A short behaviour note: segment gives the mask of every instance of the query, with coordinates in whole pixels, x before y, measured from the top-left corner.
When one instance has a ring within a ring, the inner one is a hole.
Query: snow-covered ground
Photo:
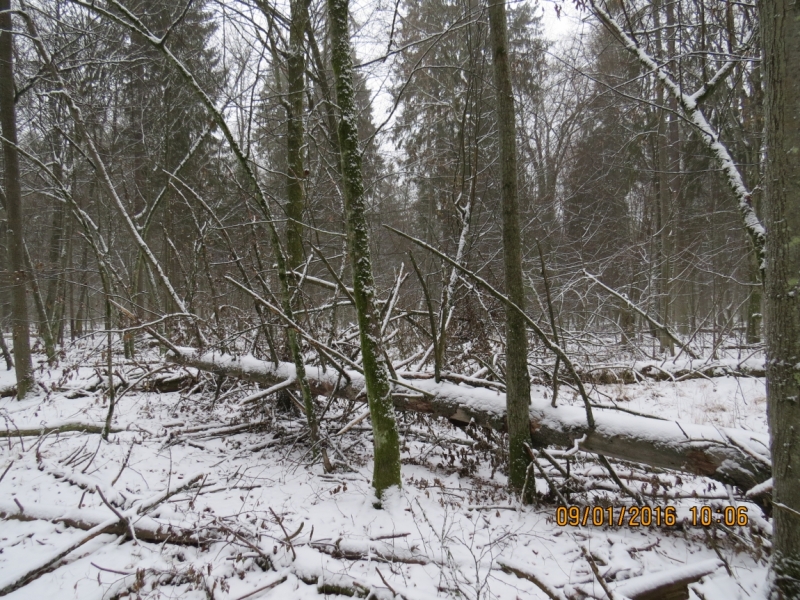
[[[102,387],[85,395],[74,390],[96,387],[101,367],[97,354],[73,352],[55,369],[37,371],[38,381],[63,391],[42,393],[22,402],[3,397],[0,408],[6,434],[0,453],[0,547],[0,590],[87,536],[87,531],[64,523],[65,518],[95,524],[126,515],[131,525],[165,538],[169,525],[180,543],[133,541],[126,535],[102,534],[79,546],[36,579],[8,594],[8,598],[150,598],[281,599],[335,597],[338,590],[379,598],[548,598],[535,583],[508,570],[534,575],[565,597],[607,597],[585,556],[590,556],[609,588],[631,591],[631,579],[718,564],[711,575],[690,586],[691,597],[712,600],[764,598],[769,526],[756,506],[747,503],[751,526],[730,529],[560,526],[555,522],[556,499],[548,496],[548,483],[537,474],[535,484],[543,500],[539,505],[521,506],[506,494],[498,446],[485,431],[468,434],[444,422],[413,414],[400,415],[404,444],[403,486],[378,509],[372,503],[369,423],[365,422],[339,437],[333,434],[354,416],[345,404],[333,403],[322,424],[331,434],[335,473],[325,474],[305,440],[300,419],[276,412],[271,401],[258,406],[239,404],[254,388],[230,382],[214,403],[214,380],[192,394],[127,391],[120,398],[109,443],[96,434],[77,431],[21,436],[12,432],[71,423],[104,424],[107,407]],[[766,432],[765,393],[763,379],[721,377],[683,381],[597,386],[593,392],[599,402],[676,420]],[[729,493],[720,483],[676,473],[650,472],[615,462],[622,479],[656,505],[677,507],[679,518],[688,517],[691,506],[731,504]],[[631,504],[592,457],[579,453],[570,460],[570,469],[585,482],[597,482],[594,490],[573,492],[571,503],[620,507]],[[118,371],[130,382],[160,366],[155,353],[135,366],[120,362]],[[199,482],[145,511],[140,508],[198,476]],[[563,388],[560,402],[578,402]],[[0,388],[12,375],[1,372]]]

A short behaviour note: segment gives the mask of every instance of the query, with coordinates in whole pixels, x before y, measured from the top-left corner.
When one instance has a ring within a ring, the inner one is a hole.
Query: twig
[[[693,359],[700,359],[699,355],[690,348],[681,340],[677,334],[672,331],[665,325],[660,323],[651,317],[644,311],[626,297],[604,284],[595,276],[584,269],[583,273],[589,279],[620,300],[643,317],[655,328],[662,331]]]
[[[343,435],[345,433],[366,419],[370,414],[370,410],[365,410],[362,414],[351,421],[336,433],[337,436]]]
[[[532,465],[535,464],[552,491],[553,491],[564,506],[569,504],[539,463],[536,456],[528,444],[524,444],[524,445],[531,459]]]
[[[565,595],[560,591],[552,587],[541,577],[520,565],[502,559],[497,562],[502,570],[507,573],[515,575],[520,578],[525,579],[533,583],[547,596],[552,600],[567,600]]]
[[[426,303],[431,331],[434,359],[434,365],[435,381],[438,383],[441,377],[441,372],[442,366],[440,358],[439,348],[438,329],[432,303],[427,284],[417,264],[413,254],[409,250],[409,255],[414,269],[423,291],[424,298]]]
[[[135,546],[137,543],[137,538],[130,520],[120,513],[117,508],[112,505],[105,497],[99,485],[95,487],[95,489],[101,499],[106,506],[118,517],[119,521],[125,523]]]
[[[128,571],[124,571],[116,570],[100,566],[93,562],[89,563],[96,568],[101,571],[107,572],[124,576],[134,575],[135,572]]]
[[[133,442],[130,447],[121,467],[119,471],[116,475],[111,482],[111,486],[113,487],[119,479],[125,469],[127,465],[133,449],[135,442]]]
[[[546,267],[540,243],[537,237],[536,243],[540,260],[541,272],[543,279],[545,290],[549,316],[553,338],[556,344],[560,345],[550,288]],[[553,373],[552,382],[552,395],[551,406],[555,408],[557,404],[558,388],[558,374],[560,363],[560,357],[556,356]]]
[[[594,560],[583,546],[581,546],[581,551],[584,557],[588,562],[593,573],[598,582],[605,593],[610,600],[620,600],[620,596],[609,589],[609,588],[607,583],[600,573],[598,568]]]
[[[395,597],[398,597],[405,600],[405,597],[397,592],[387,581],[383,575],[376,566],[376,570],[381,580]]]
[[[241,596],[240,596],[234,600],[244,600],[253,596],[258,593],[263,592],[276,587],[286,581],[288,577],[285,575],[280,577],[271,583],[256,589]]]
[[[15,461],[13,460],[12,460],[5,469],[0,477],[0,481],[1,483],[3,479],[13,465]]]
[[[303,527],[304,523],[302,523],[297,531],[291,536],[287,532],[283,525],[283,519],[278,516],[270,506],[270,511],[278,524],[282,530],[284,534],[286,542],[290,549],[292,553],[294,561],[297,558],[295,549],[291,541],[291,539],[299,534]]]
[[[623,492],[635,499],[640,505],[645,503],[644,502],[641,495],[632,490],[626,485],[621,480],[612,466],[605,456],[601,454],[597,454],[600,461],[609,473],[611,477]]]
[[[714,551],[717,556],[721,560],[726,571],[730,577],[733,577],[733,573],[729,564],[727,560],[723,556],[718,546],[718,542],[716,533],[718,528],[714,528],[713,534],[706,529],[704,529],[705,536],[708,544]]]

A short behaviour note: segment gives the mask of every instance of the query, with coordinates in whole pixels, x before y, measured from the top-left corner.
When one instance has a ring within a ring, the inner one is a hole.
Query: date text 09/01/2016
[[[675,506],[625,506],[617,507],[565,506],[561,505],[556,509],[556,525],[561,526],[625,526],[630,527],[675,526],[677,522],[677,511]],[[748,524],[748,512],[745,506],[728,506],[713,508],[709,506],[691,507],[688,523],[692,526],[709,527],[713,525],[744,526]]]

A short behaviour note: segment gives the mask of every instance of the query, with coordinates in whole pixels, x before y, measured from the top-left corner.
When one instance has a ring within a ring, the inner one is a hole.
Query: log
[[[747,431],[660,420],[608,410],[595,411],[596,429],[590,430],[582,407],[565,406],[551,407],[548,398],[533,397],[530,409],[531,442],[535,447],[558,446],[572,447],[577,441],[581,450],[636,463],[703,476],[738,487],[744,492],[771,477],[768,436]],[[505,431],[505,394],[499,391],[442,381],[438,384],[432,380],[413,380],[413,387],[426,393],[422,395],[395,385],[393,399],[395,408],[444,417],[461,426],[473,423],[500,431]],[[191,348],[178,348],[179,352],[171,352],[167,358],[174,363],[269,386],[294,378],[294,366],[289,363],[275,363],[259,360],[251,356],[234,356],[217,352],[197,353]],[[306,370],[312,393],[321,396],[335,395],[348,400],[365,401],[363,376],[348,370],[349,383],[334,370],[308,366]]]
[[[717,558],[645,575],[624,581],[613,591],[631,600],[688,600],[690,596],[688,585],[698,581],[703,577],[713,573],[723,565],[722,561]]]
[[[631,365],[605,365],[586,368],[575,367],[583,382],[589,382],[598,384],[635,383],[645,379],[660,381],[677,381],[693,379],[735,376],[742,377],[765,377],[766,372],[764,360],[751,358],[741,361],[732,359],[715,361],[684,359],[675,361],[637,361]]]
[[[77,421],[75,422],[67,422],[44,425],[34,428],[14,429],[10,429],[6,423],[6,430],[0,430],[0,438],[15,437],[37,437],[53,433],[64,433],[77,432],[93,434],[99,434],[103,432],[105,426],[97,424]],[[115,433],[126,431],[126,428],[112,427],[109,431]]]
[[[109,520],[107,512],[90,509],[65,509],[61,507],[50,507],[25,503],[23,512],[14,502],[0,501],[0,520],[33,521],[39,520],[62,524],[69,527],[85,531],[89,531]],[[161,523],[149,517],[139,517],[132,525],[138,540],[155,543],[169,543],[179,545],[197,546],[205,539],[197,530]],[[118,535],[129,535],[129,528],[127,523],[118,520],[105,528],[102,532]]]
[[[613,597],[631,600],[689,600],[689,585],[716,571],[723,563],[718,559],[711,559],[658,572],[644,575],[621,582],[611,592]],[[539,573],[536,567],[511,559],[500,558],[497,562],[503,571],[533,582],[552,600],[567,600],[562,591],[547,584],[547,575]]]

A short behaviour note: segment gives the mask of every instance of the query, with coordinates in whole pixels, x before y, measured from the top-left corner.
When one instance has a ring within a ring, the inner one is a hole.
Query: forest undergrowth
[[[40,355],[36,376],[40,390],[23,401],[1,398],[0,491],[0,594],[13,598],[188,598],[208,599],[356,597],[385,598],[644,598],[665,581],[697,598],[730,600],[763,596],[772,528],[763,511],[739,490],[705,478],[608,459],[619,479],[615,484],[596,456],[576,449],[535,449],[529,484],[537,491],[534,505],[523,505],[507,491],[503,433],[475,426],[457,427],[445,420],[410,412],[397,414],[402,443],[402,489],[385,496],[382,510],[373,507],[371,431],[363,404],[332,398],[317,398],[321,438],[326,446],[334,471],[326,472],[309,440],[305,419],[290,397],[282,402],[251,384],[169,364],[155,347],[140,353],[135,361],[114,356],[116,405],[108,441],[101,436],[109,405],[101,336],[77,343],[53,366]],[[764,382],[760,377],[705,377],[694,379],[594,385],[593,395],[644,414],[765,432]],[[592,526],[592,519],[636,506],[675,513],[672,525],[631,526],[630,511],[622,524]],[[747,526],[715,523],[727,507],[746,508]],[[558,509],[566,503],[588,513],[588,521],[571,526],[573,514]],[[690,523],[707,506],[714,521],[707,527]],[[564,389],[560,402],[581,402]],[[547,388],[536,385],[532,394],[543,396]]]

